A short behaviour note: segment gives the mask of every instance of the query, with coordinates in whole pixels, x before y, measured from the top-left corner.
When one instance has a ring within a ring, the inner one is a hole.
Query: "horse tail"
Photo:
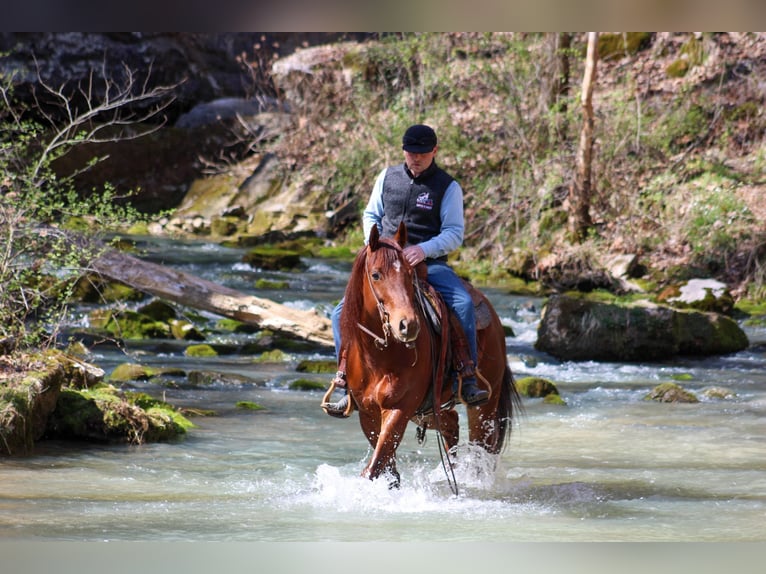
[[[513,426],[514,418],[523,412],[523,406],[521,396],[516,386],[512,371],[506,362],[500,393],[500,397],[496,413],[496,421],[499,426],[498,441],[496,447],[496,452],[501,452],[506,445],[506,442],[510,437]]]

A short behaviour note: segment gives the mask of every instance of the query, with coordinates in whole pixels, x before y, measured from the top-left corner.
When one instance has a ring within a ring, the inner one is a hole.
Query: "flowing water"
[[[459,494],[452,494],[433,432],[419,445],[412,424],[399,450],[400,490],[389,490],[384,480],[371,482],[358,477],[370,453],[355,415],[346,421],[329,418],[317,407],[323,393],[288,390],[289,381],[305,376],[294,370],[300,358],[331,358],[330,352],[297,353],[289,363],[257,364],[251,356],[227,355],[211,359],[187,359],[180,345],[152,353],[146,345],[128,345],[127,354],[113,348],[96,348],[92,361],[109,372],[119,363],[130,362],[247,376],[249,380],[203,386],[138,383],[131,385],[180,406],[216,410],[218,416],[193,418],[197,426],[182,440],[168,444],[98,446],[49,441],[39,442],[35,456],[0,460],[0,540],[116,541],[554,541],[765,541],[766,529],[766,328],[748,329],[750,349],[732,356],[641,364],[559,362],[533,349],[542,300],[486,289],[504,323],[512,327],[516,336],[508,338],[509,361],[516,376],[539,375],[556,381],[567,406],[549,406],[536,399],[524,399],[526,414],[518,419],[509,445],[497,461],[461,443],[455,473]],[[148,257],[238,289],[304,309],[317,306],[327,313],[343,291],[349,264],[314,261],[301,274],[255,273],[238,262],[242,252],[207,244],[147,243]],[[651,387],[679,375],[692,376],[682,384],[702,397],[698,404],[663,404],[642,400]],[[255,291],[254,279],[265,275],[290,281],[289,291]],[[712,386],[725,387],[735,394],[729,399],[705,399],[701,391]],[[245,399],[265,406],[263,411],[243,411],[234,405]]]

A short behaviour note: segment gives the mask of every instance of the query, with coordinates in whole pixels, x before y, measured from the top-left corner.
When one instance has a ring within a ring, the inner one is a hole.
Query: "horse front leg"
[[[380,429],[373,453],[367,465],[360,475],[371,480],[387,472],[394,477],[390,484],[390,488],[399,488],[400,478],[396,466],[395,455],[407,425],[408,420],[399,409],[382,411]]]

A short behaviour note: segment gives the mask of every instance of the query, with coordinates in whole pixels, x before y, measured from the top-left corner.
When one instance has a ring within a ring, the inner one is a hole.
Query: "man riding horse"
[[[404,249],[405,260],[413,267],[424,261],[427,266],[427,280],[440,294],[446,305],[457,317],[464,333],[470,357],[459,365],[458,379],[462,401],[469,407],[479,406],[487,401],[489,392],[477,386],[475,371],[477,363],[477,343],[473,301],[461,280],[447,262],[447,255],[462,245],[464,234],[463,192],[459,183],[436,164],[435,159],[438,149],[436,132],[428,125],[418,124],[408,127],[402,139],[404,163],[384,169],[378,176],[363,215],[364,237],[369,237],[371,228],[376,225],[382,237],[393,237],[400,223],[404,222],[407,232],[407,244]],[[332,383],[337,388],[346,389],[343,343],[340,339],[340,317],[344,302],[342,299],[332,312],[332,320],[338,371]],[[348,391],[337,403],[324,402],[322,407],[328,415],[344,418],[351,412]]]

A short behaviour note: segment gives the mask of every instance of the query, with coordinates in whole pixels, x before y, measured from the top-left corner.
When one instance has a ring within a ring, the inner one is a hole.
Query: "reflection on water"
[[[540,375],[556,380],[568,406],[561,408],[530,399],[506,450],[497,461],[463,443],[455,467],[459,495],[452,495],[433,434],[419,446],[412,425],[398,453],[403,487],[391,492],[384,481],[369,482],[358,477],[370,452],[355,417],[342,421],[325,416],[318,407],[322,392],[290,391],[286,384],[302,375],[293,370],[300,354],[289,364],[261,365],[237,355],[191,361],[172,349],[160,356],[141,351],[141,362],[242,375],[247,379],[203,387],[134,385],[180,406],[214,409],[219,416],[194,418],[197,426],[182,442],[125,447],[41,442],[35,457],[0,460],[0,539],[62,540],[339,541],[649,541],[766,540],[766,434],[763,423],[766,412],[766,331],[750,330],[751,350],[729,357],[648,364],[560,363],[532,349],[540,301],[507,296],[495,290],[490,293],[504,322],[517,334],[508,340],[510,362],[517,376]],[[321,265],[289,281],[301,287],[280,294],[287,302],[333,302],[342,293],[346,268]],[[737,394],[733,399],[704,399],[694,406],[647,403],[642,398],[651,387],[681,373],[693,376],[684,386],[698,393],[710,386],[725,386]],[[178,264],[192,265],[209,278],[231,277],[232,286],[252,284],[232,253],[224,257],[208,246],[174,253]],[[115,349],[101,349],[97,361],[107,372],[127,357]],[[242,412],[234,407],[239,400],[252,400],[266,407],[264,411]]]

